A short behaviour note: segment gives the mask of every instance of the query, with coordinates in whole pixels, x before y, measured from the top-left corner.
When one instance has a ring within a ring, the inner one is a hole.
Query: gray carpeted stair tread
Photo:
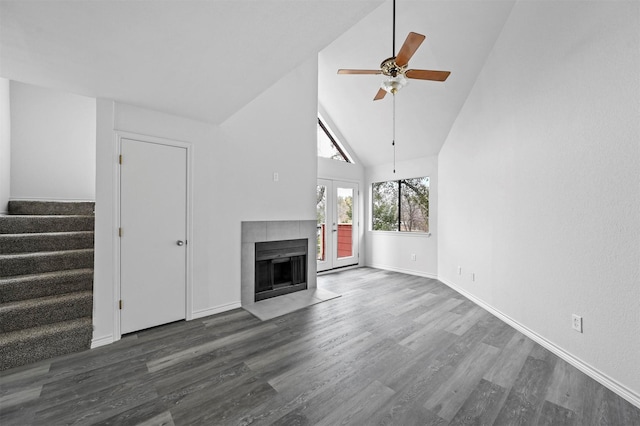
[[[90,231],[94,230],[95,217],[87,215],[44,215],[40,216],[20,215],[0,215],[0,234],[40,233],[57,232]]]
[[[93,269],[88,268],[80,269],[49,272],[45,273],[5,277],[0,278],[0,303],[4,303],[33,298],[37,298],[80,291],[89,290],[93,289]]]
[[[95,202],[79,201],[44,201],[22,200],[11,200],[8,204],[8,208],[9,214],[16,215],[94,215]]]
[[[70,202],[11,200],[9,204],[9,215],[0,215],[0,370],[17,367],[57,356],[89,349],[92,337],[94,238],[94,202]]]
[[[63,270],[80,269],[93,267],[93,263],[94,249],[79,249],[51,252],[42,252],[18,254],[8,254],[0,255],[0,277],[5,277],[21,275],[26,275]]]
[[[66,321],[92,315],[93,300],[92,291],[77,292],[46,297],[42,298],[11,302],[0,305],[0,332],[5,333],[23,329],[31,328],[47,324]]]
[[[89,316],[78,319],[31,328],[8,333],[0,334],[0,370],[4,370],[70,353],[76,352],[90,348],[92,336],[92,320]]]
[[[69,250],[88,248],[94,248],[94,231],[77,231],[75,232],[28,233],[12,234],[0,234],[0,254],[21,253]]]

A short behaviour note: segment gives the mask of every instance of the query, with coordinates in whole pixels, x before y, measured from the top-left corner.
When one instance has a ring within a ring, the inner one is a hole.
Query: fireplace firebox
[[[307,255],[308,239],[289,240],[262,242],[255,242],[255,302],[269,298],[307,289]]]

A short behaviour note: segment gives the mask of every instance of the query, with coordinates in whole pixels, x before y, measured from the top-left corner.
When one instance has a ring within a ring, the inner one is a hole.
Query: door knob
[[[178,246],[183,246],[184,244],[185,243],[181,240],[178,240],[177,243]]]

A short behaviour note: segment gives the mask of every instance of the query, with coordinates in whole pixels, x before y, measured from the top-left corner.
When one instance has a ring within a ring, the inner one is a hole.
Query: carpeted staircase
[[[0,215],[0,371],[60,355],[89,349],[92,337],[94,229],[94,202],[9,201],[9,215]]]

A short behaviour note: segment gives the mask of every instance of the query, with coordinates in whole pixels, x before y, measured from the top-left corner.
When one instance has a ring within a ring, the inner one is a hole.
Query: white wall
[[[395,164],[396,174],[393,173],[393,164],[369,167],[365,171],[365,188],[360,192],[365,195],[366,225],[367,229],[365,238],[367,266],[391,270],[433,278],[437,278],[438,274],[437,234],[438,218],[438,164],[437,157],[424,157]],[[371,231],[371,183],[417,177],[430,176],[429,209],[430,216],[429,221],[430,235],[393,232]],[[415,262],[410,258],[413,253],[417,256]]]
[[[17,199],[95,200],[96,99],[51,90],[12,81],[11,86],[11,182],[10,198]]]
[[[193,148],[193,234],[192,245],[193,317],[203,316],[240,306],[240,284],[241,222],[252,220],[311,220],[315,218],[316,152],[316,59],[300,66],[239,111],[220,127],[105,100],[98,100],[98,142],[96,216],[96,264],[94,290],[94,346],[111,342],[117,335],[114,325],[115,306],[114,291],[116,213],[114,209],[115,185],[117,171],[114,129],[191,143]],[[272,181],[273,172],[279,172],[279,182]]]
[[[7,210],[10,193],[11,147],[11,128],[10,97],[10,81],[0,77],[0,214],[6,214]]]
[[[640,9],[639,2],[517,2],[439,156],[440,190],[438,264],[439,277],[535,335],[545,344],[624,396],[640,405],[640,219],[640,192],[638,186],[640,171],[640,85]],[[584,334],[571,330],[571,314],[584,317]],[[463,275],[457,275],[456,266],[462,266]],[[476,272],[476,282],[471,282],[470,273]]]

